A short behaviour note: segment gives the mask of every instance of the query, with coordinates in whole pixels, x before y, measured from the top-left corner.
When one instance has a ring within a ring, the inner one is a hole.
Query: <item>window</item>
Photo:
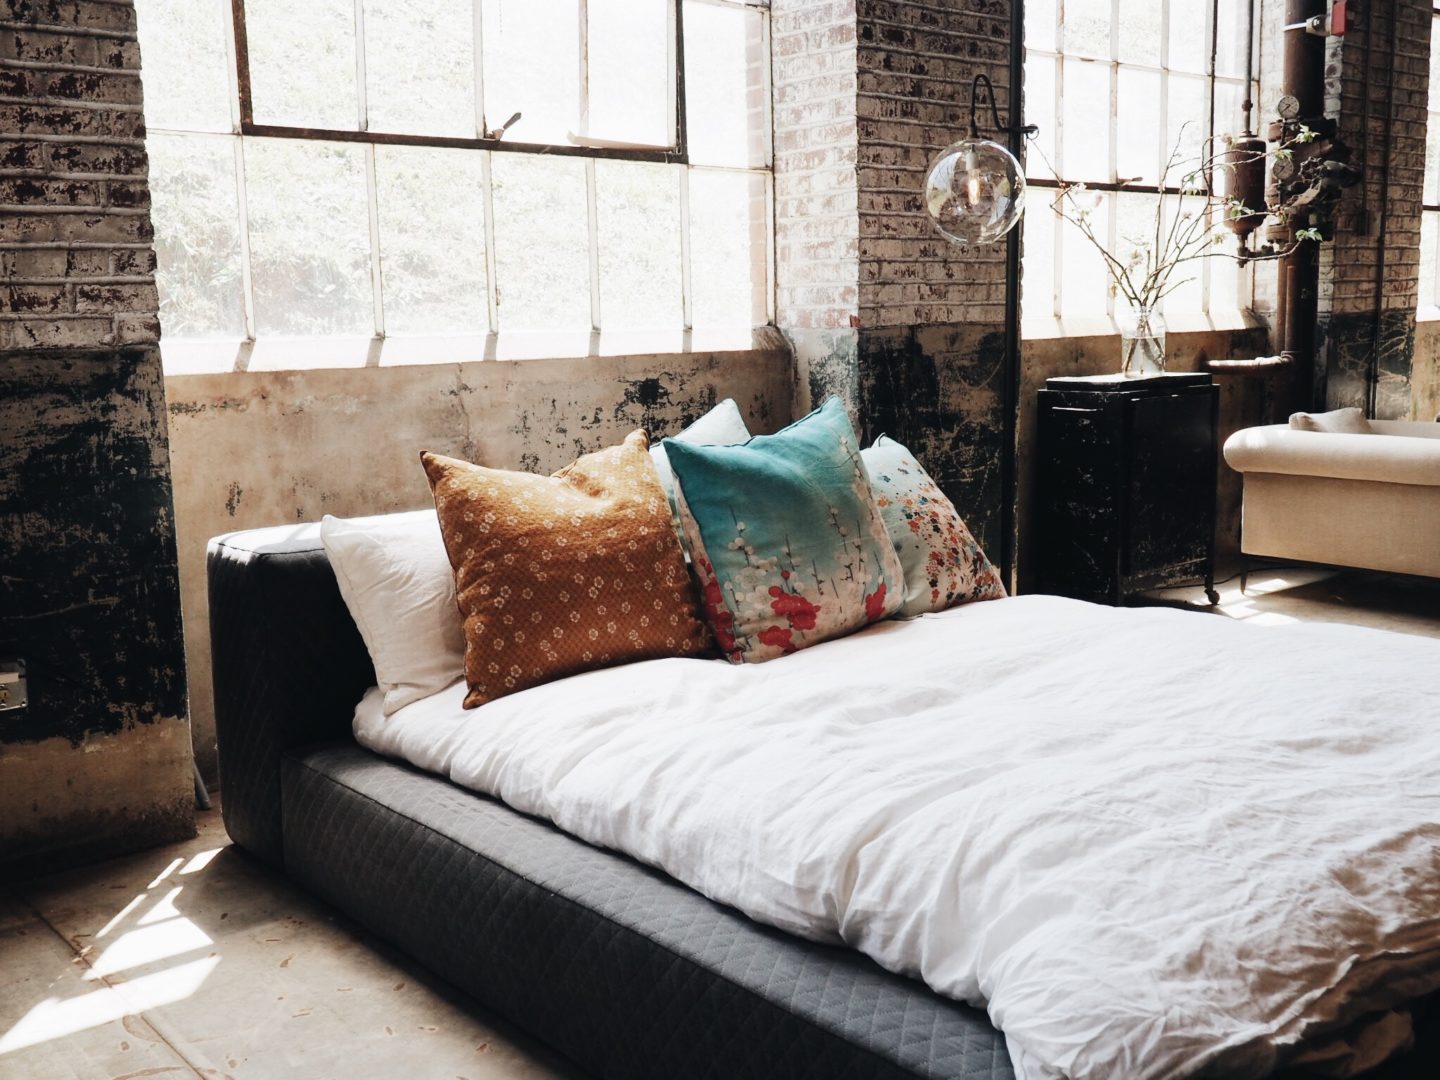
[[[690,329],[750,328],[770,320],[768,10],[757,0],[289,0],[138,0],[166,370],[210,370],[253,364],[267,343],[287,343],[269,354],[281,365],[375,361],[374,342],[385,342],[380,363],[427,355],[425,342],[444,335],[488,340],[486,355],[524,355],[598,346],[599,335],[644,335],[653,348],[679,347]]]
[[[1440,307],[1440,274],[1436,273],[1440,260],[1440,36],[1440,6],[1436,6],[1432,20],[1425,170],[1423,185],[1418,302],[1421,309]]]
[[[1025,117],[1041,128],[1026,162],[1031,191],[1026,207],[1023,281],[1025,319],[1114,316],[1115,305],[1102,259],[1079,233],[1052,212],[1056,178],[1045,163],[1046,157],[1066,182],[1085,182],[1101,199],[1095,216],[1113,251],[1126,235],[1143,234],[1153,220],[1159,195],[1154,186],[1177,140],[1193,158],[1211,137],[1242,132],[1249,41],[1246,0],[1028,0],[1026,6]],[[1236,311],[1242,307],[1243,272],[1232,259],[1199,260],[1194,278],[1163,302],[1167,316]],[[1251,100],[1258,100],[1258,84],[1251,83]],[[1171,173],[1171,195],[1181,176]]]

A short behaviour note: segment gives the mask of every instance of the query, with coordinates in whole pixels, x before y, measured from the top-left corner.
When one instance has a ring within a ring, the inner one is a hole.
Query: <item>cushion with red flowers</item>
[[[849,632],[896,612],[905,583],[901,563],[877,509],[854,431],[839,400],[833,397],[815,412],[775,434],[730,446],[689,445],[668,440],[662,444],[675,474],[683,536],[702,589],[703,611],[723,651],[734,662],[765,661]]]
[[[962,603],[1006,597],[1006,591],[999,575],[952,504],[903,445],[883,435],[860,454],[870,475],[877,505],[904,569],[905,589],[900,615],[906,617],[942,610]]]

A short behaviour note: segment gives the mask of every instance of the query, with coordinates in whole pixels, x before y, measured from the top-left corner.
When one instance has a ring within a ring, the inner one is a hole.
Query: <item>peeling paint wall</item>
[[[792,356],[780,336],[764,331],[755,350],[708,354],[482,362],[427,366],[174,376],[167,378],[180,566],[196,755],[206,782],[217,782],[205,570],[205,542],[221,533],[282,523],[317,520],[325,514],[358,516],[433,506],[418,456],[423,448],[496,467],[551,472],[585,453],[616,442],[638,427],[657,437],[674,433],[726,397],[734,397],[754,433],[771,432],[792,420]]]
[[[1411,402],[1410,419],[1429,421],[1440,419],[1440,320],[1428,319],[1417,322],[1415,330],[1415,348],[1411,384]]]
[[[0,863],[75,861],[193,835],[193,795],[165,410],[159,353],[147,174],[133,8],[124,0],[28,0],[13,4],[0,33],[0,150],[9,175],[0,186],[0,480],[0,654],[28,661],[30,706],[0,715]]]

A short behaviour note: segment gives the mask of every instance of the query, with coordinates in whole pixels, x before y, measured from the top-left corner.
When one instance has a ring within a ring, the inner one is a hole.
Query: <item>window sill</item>
[[[1027,317],[1022,320],[1021,340],[1114,336],[1120,333],[1118,323],[1110,316],[1081,315],[1077,316],[1045,316]],[[1165,316],[1167,332],[1180,334],[1264,328],[1266,324],[1249,310],[1232,309],[1201,313],[1180,313]],[[1440,319],[1440,308],[1435,316]]]
[[[618,333],[552,332],[371,338],[367,337],[273,337],[249,341],[230,339],[161,339],[162,360],[166,376],[240,372],[393,367],[500,361],[579,359],[627,356],[653,356],[761,351],[787,348],[779,332],[770,326],[750,328]]]
[[[1432,305],[1422,305],[1417,308],[1416,317],[1417,323],[1440,323],[1440,306]]]

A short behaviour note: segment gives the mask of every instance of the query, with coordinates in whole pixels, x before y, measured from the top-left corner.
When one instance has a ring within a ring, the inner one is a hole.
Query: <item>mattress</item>
[[[1440,748],[1433,736],[1434,700],[1425,676],[1440,660],[1435,642],[1346,628],[1303,626],[1264,630],[1174,611],[1109,609],[1048,597],[1023,597],[885,625],[771,664],[739,667],[672,659],[580,676],[462,712],[458,686],[383,719],[368,697],[355,717],[358,741],[553,821],[578,837],[631,855],[760,920],[819,942],[843,942],[949,996],[989,1007],[1023,1076],[1189,1075],[1203,1069],[1262,1076],[1297,1046],[1440,984]]]
[[[807,943],[761,926],[626,858],[596,849],[496,802],[347,744],[291,752],[282,762],[284,858],[292,876],[446,979],[600,1078],[670,1080],[679,1077],[770,1080],[1013,1080],[1003,1040],[982,1012],[942,998],[849,950]]]

